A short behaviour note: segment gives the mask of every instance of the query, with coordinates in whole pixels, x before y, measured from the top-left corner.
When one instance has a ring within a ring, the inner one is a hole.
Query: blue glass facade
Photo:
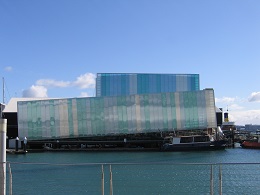
[[[139,94],[145,94],[160,93],[171,92],[192,91],[196,91],[200,90],[199,74],[152,74],[120,73],[98,73],[96,80],[96,97],[109,96],[117,96]]]

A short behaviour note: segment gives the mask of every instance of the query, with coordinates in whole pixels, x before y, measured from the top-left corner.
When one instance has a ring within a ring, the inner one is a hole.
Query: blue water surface
[[[114,194],[181,194],[212,194],[219,194],[220,190],[225,194],[260,194],[260,150],[243,149],[238,147],[223,150],[213,151],[183,152],[75,152],[56,152],[28,153],[25,155],[17,155],[7,154],[7,160],[10,165],[12,176],[12,189],[9,188],[10,178],[8,163],[7,170],[7,193],[11,190],[15,194],[102,194],[103,189],[105,194],[110,194],[112,190]]]

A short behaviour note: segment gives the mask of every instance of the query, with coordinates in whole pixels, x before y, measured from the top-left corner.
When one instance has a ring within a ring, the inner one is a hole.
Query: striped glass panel
[[[199,91],[199,74],[137,74],[139,73],[132,74],[128,73],[120,74],[110,73],[102,74],[98,73],[96,80],[97,84],[96,85],[96,97],[107,96],[122,96],[126,95],[154,93],[169,92],[192,91]]]
[[[97,135],[139,133],[165,131],[180,130],[216,127],[216,120],[214,94],[212,88],[200,91],[168,93],[161,93],[111,97],[62,99],[18,102],[18,115],[19,135],[28,137],[28,139],[40,139],[59,138],[80,137]]]

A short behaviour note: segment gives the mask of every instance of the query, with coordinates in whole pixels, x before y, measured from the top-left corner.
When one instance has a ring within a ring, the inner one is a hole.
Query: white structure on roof
[[[16,113],[17,111],[17,102],[20,101],[36,101],[43,100],[58,99],[56,98],[11,98],[11,99],[8,103],[3,110],[4,113]]]

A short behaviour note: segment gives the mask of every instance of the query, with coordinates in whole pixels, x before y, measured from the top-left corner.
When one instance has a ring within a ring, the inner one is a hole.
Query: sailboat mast
[[[2,85],[3,83],[3,105],[5,102],[5,90],[4,77],[1,79],[3,80]]]

